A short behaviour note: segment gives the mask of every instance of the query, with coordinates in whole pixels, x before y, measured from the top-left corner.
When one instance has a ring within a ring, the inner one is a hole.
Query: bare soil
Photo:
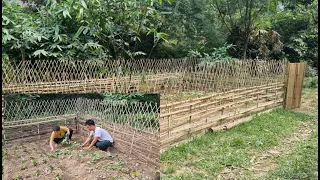
[[[75,133],[71,142],[76,143],[72,145],[58,145],[56,152],[61,152],[56,157],[50,156],[50,148],[48,140],[49,136],[37,141],[21,142],[15,142],[4,147],[5,154],[4,161],[4,180],[19,179],[34,180],[38,179],[45,180],[51,180],[55,179],[66,180],[98,180],[121,179],[153,179],[155,170],[142,163],[133,157],[129,157],[114,147],[110,148],[111,155],[94,147],[92,150],[85,150],[78,145],[86,139],[78,133]]]

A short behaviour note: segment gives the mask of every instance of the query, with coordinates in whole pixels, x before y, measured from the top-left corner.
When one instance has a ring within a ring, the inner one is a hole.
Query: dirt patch
[[[57,177],[61,179],[76,180],[80,179],[84,180],[89,179],[95,180],[122,179],[153,179],[155,170],[150,168],[148,165],[142,163],[133,157],[129,157],[114,147],[111,149],[111,153],[104,152],[94,148],[90,151],[81,149],[78,144],[84,142],[85,138],[77,133],[74,136],[71,145],[63,146],[59,145],[56,149],[56,154],[52,155],[49,154],[50,149],[48,140],[32,141],[26,143],[18,142],[13,143],[4,148],[5,153],[4,162],[4,179],[10,180],[13,179],[28,179],[32,180],[39,179],[54,179]]]
[[[301,104],[300,108],[294,109],[294,111],[309,114],[314,116],[318,116],[318,89],[314,89],[316,90],[307,90],[303,91],[302,95]]]

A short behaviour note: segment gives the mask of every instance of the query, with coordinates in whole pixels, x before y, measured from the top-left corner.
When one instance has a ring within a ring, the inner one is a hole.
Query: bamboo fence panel
[[[41,93],[60,92],[77,92],[82,91],[93,92],[114,92],[115,90],[126,93],[131,86],[136,86],[139,92],[153,91],[153,88],[144,90],[142,86],[151,86],[155,85],[157,90],[163,87],[167,87],[169,82],[172,82],[175,78],[179,78],[176,75],[185,70],[192,62],[192,60],[184,59],[177,59],[149,60],[141,59],[134,61],[124,61],[120,63],[116,63],[116,61],[44,61],[46,60],[33,62],[29,61],[22,61],[17,64],[9,63],[3,64],[2,83],[3,89],[6,93],[13,92]]]
[[[75,99],[57,100],[25,101],[21,102],[11,101],[4,101],[5,123],[4,121],[5,135],[5,143],[19,139],[33,138],[35,135],[39,139],[52,132],[52,127],[59,125],[66,125],[74,130],[78,130],[79,122],[83,122],[88,119],[93,119],[98,126],[105,128],[110,132],[116,142],[116,146],[119,150],[128,155],[134,156],[142,162],[158,167],[160,162],[159,151],[160,153],[159,126],[159,105],[150,103],[120,103],[116,101],[95,100],[82,98],[73,98]]]
[[[17,63],[3,63],[2,84],[4,93],[62,93],[113,92],[130,93],[134,92],[145,93],[161,93],[161,119],[158,126],[161,131],[161,141],[166,142],[165,146],[169,145],[181,135],[189,137],[206,127],[213,124],[210,117],[215,116],[223,118],[217,121],[223,123],[233,112],[233,116],[238,115],[243,108],[258,107],[265,102],[272,103],[272,107],[280,104],[277,99],[282,96],[283,83],[287,69],[287,61],[271,61],[251,60],[205,63],[199,59],[162,59],[158,60],[140,59],[141,60],[96,61],[92,62],[86,61],[21,61]],[[115,119],[116,115],[111,115],[105,112],[94,114],[92,110],[91,115],[106,119]],[[131,115],[126,113],[124,108],[118,114],[126,114],[120,118],[128,119]],[[147,121],[152,128],[154,121]],[[151,131],[151,127],[142,130]],[[178,96],[185,93],[186,97]],[[206,119],[206,122],[201,122],[201,119]],[[191,127],[194,123],[197,128]],[[179,127],[187,123],[184,127]]]
[[[114,61],[45,61],[47,60],[33,62],[29,61],[21,61],[16,64],[7,62],[3,62],[2,85],[4,93],[13,93],[17,92],[24,93],[67,93],[74,92],[78,93],[93,92],[119,92],[126,93],[130,92],[153,93],[160,93],[164,94],[177,93],[188,91],[220,92],[243,87],[257,86],[266,83],[273,83],[283,79],[283,75],[286,70],[286,61],[260,61],[254,60],[223,62],[217,62],[204,64],[198,59],[173,59],[151,60],[144,59],[133,61],[121,61],[119,64]]]
[[[191,133],[199,132],[208,128],[222,125],[236,118],[238,118],[246,114],[263,110],[281,105],[283,98],[283,93],[282,89],[285,83],[275,83],[273,84],[239,89],[221,93],[214,95],[193,99],[188,102],[184,101],[181,103],[174,103],[165,105],[161,105],[160,122],[160,133],[161,149],[166,148],[172,144],[179,142],[189,137]]]
[[[140,160],[145,163],[159,167],[160,163],[160,144],[159,135],[154,133],[150,133],[149,131],[138,130],[130,126],[116,123],[111,123],[107,121],[97,117],[89,116],[84,116],[85,119],[90,118],[100,123],[98,125],[108,130],[108,131],[114,139],[115,143],[115,147],[122,152],[128,155],[137,157]]]

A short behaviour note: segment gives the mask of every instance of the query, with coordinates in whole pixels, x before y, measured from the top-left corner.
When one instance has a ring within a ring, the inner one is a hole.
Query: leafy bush
[[[307,64],[306,68],[306,72],[305,76],[308,77],[314,77],[318,75],[318,74],[317,70],[313,67]]]
[[[307,77],[305,81],[304,82],[303,87],[306,88],[318,88],[318,76],[313,76],[315,77]]]
[[[201,61],[199,65],[201,67],[212,64],[212,63],[216,62],[220,62],[231,61],[235,59],[228,55],[227,50],[233,47],[233,45],[231,44],[226,44],[223,46],[218,48],[214,48],[214,50],[211,54],[205,53],[201,53],[197,51],[189,51],[188,56],[191,57],[196,58],[200,58]]]
[[[211,54],[198,52],[199,51],[194,51],[192,50],[188,52],[188,56],[190,57],[201,58],[203,62],[204,61],[208,62],[219,61],[226,61],[234,59],[228,55],[227,50],[233,47],[233,45],[231,44],[225,44],[224,46],[217,48],[213,48],[214,50]]]
[[[91,60],[117,58],[131,58],[145,53],[135,51],[135,45],[141,41],[140,35],[150,34],[154,47],[159,40],[165,39],[165,33],[157,32],[162,16],[155,6],[162,4],[162,1],[118,1],[114,0],[108,1],[96,0],[80,1],[68,0],[59,2],[55,0],[48,1],[45,5],[41,4],[35,9],[31,11],[10,0],[3,0],[2,13],[2,51],[7,55],[10,60],[44,59],[79,60]]]

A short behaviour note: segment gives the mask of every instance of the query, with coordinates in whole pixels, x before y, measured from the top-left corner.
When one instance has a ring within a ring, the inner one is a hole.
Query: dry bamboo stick
[[[21,127],[33,125],[44,124],[44,123],[53,122],[68,120],[68,119],[59,118],[59,119],[48,120],[44,121],[35,122],[26,124],[10,125],[9,127],[9,125],[5,127],[8,128]]]
[[[76,114],[69,114],[67,115],[51,116],[41,118],[29,119],[22,120],[12,121],[6,121],[5,124],[12,124],[24,122],[35,121],[33,120],[38,121],[43,121],[49,119],[56,118],[54,119],[64,118],[62,119],[67,118],[75,118],[76,116]]]

